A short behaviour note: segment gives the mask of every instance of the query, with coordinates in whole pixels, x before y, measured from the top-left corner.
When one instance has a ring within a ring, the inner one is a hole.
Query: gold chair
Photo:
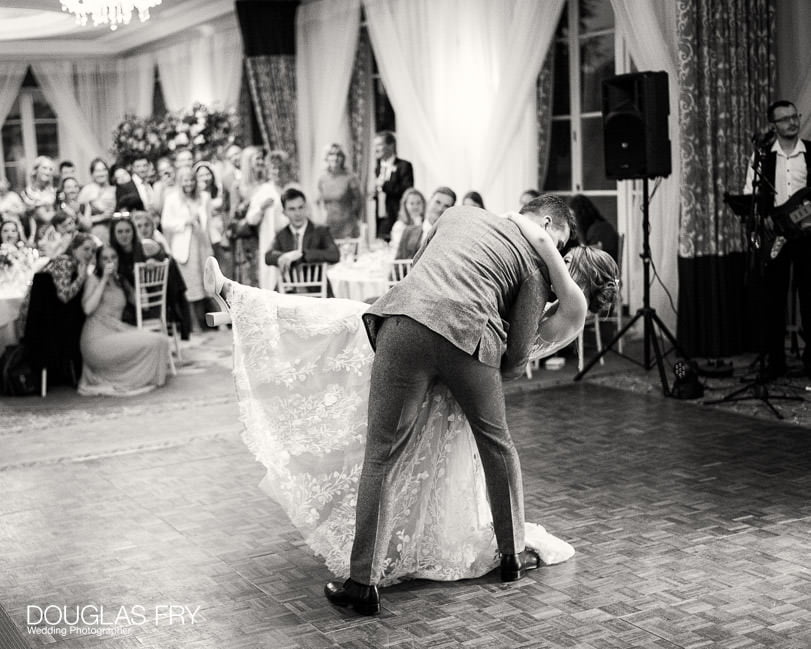
[[[284,273],[280,273],[279,282],[279,293],[293,293],[308,297],[327,298],[327,276],[326,271],[328,263],[324,262],[317,263],[298,263],[289,267]]]
[[[388,288],[390,288],[403,279],[410,271],[413,265],[413,259],[397,259],[390,262],[390,268],[387,275],[388,279]]]
[[[176,355],[181,362],[180,346],[175,324],[167,322],[166,308],[169,259],[159,262],[136,262],[134,269],[136,326],[141,329],[157,331],[173,338]],[[174,375],[178,374],[171,353],[169,357],[170,371]]]

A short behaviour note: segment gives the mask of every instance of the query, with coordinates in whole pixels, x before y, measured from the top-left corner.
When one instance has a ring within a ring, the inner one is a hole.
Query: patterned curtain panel
[[[246,61],[249,85],[264,146],[270,149],[281,149],[290,155],[291,174],[298,179],[298,165],[296,141],[296,104],[295,55],[265,55],[248,57]]]
[[[775,21],[773,0],[742,0],[732,3],[725,0],[679,0],[678,9],[682,184],[681,191],[682,216],[679,245],[679,340],[690,355],[708,357],[734,354],[753,344],[745,327],[746,318],[747,244],[744,229],[740,221],[723,202],[724,192],[740,193],[744,183],[748,161],[752,151],[750,139],[753,132],[762,127],[767,107],[773,96],[776,65],[774,47]]]
[[[351,149],[349,153],[351,167],[359,178],[362,190],[368,187],[369,181],[372,135],[374,131],[372,75],[372,52],[367,31],[361,28],[359,35],[359,39],[348,96],[348,108],[350,124]],[[363,201],[364,214],[362,218],[364,222],[374,216],[368,214],[369,201]]]
[[[536,95],[538,134],[538,178],[536,189],[541,190],[544,186],[548,166],[551,135],[553,105],[552,107],[553,93],[552,95],[554,76],[555,49],[554,42],[550,47],[536,84]]]

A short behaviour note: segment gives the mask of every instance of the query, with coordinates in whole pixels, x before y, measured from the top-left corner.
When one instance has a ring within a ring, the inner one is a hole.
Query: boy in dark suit
[[[318,263],[322,262],[337,263],[340,258],[340,252],[327,227],[313,224],[309,218],[309,207],[303,192],[295,188],[289,188],[283,192],[281,199],[284,212],[291,223],[278,232],[270,249],[265,254],[265,264],[277,266],[282,274],[293,264],[299,262]]]

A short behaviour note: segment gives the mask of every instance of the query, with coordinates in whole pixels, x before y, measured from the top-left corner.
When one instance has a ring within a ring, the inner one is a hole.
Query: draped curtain
[[[549,51],[536,83],[536,100],[538,136],[537,153],[537,182],[530,186],[540,191],[544,186],[549,160],[552,128],[555,48],[553,44]]]
[[[416,186],[430,193],[438,185],[449,185],[460,195],[473,188],[482,193],[488,208],[498,211],[515,208],[521,191],[537,183],[535,96],[535,82],[554,34],[564,0],[540,3],[535,0],[504,0],[498,3],[487,0],[415,0],[406,3],[395,0],[363,0],[371,42],[383,81],[397,116],[398,152],[414,164]]]
[[[72,160],[80,171],[88,168],[91,160],[98,155],[102,155],[109,149],[96,136],[87,116],[79,104],[73,86],[73,64],[68,61],[54,61],[52,62],[33,62],[31,67],[46,100],[54,110],[58,118],[58,135],[60,158]]]
[[[299,7],[296,17],[296,85],[297,99],[298,147],[300,170],[300,181],[307,195],[315,198],[317,181],[324,168],[324,148],[332,143],[340,143],[346,152],[350,141],[347,115],[347,99],[358,40],[360,21],[360,0],[320,0]]]
[[[675,298],[678,285],[677,256],[680,209],[679,197],[681,188],[678,60],[675,7],[671,0],[611,0],[618,35],[624,39],[636,68],[641,71],[651,70],[664,71],[668,74],[670,111],[669,130],[671,145],[671,175],[662,180],[650,201],[651,229],[650,245],[652,259],[661,282]],[[627,225],[625,247],[628,252],[624,266],[627,299],[633,310],[643,304],[643,261],[637,253],[643,249],[641,195],[632,202],[631,217]],[[669,328],[675,331],[676,317],[667,295],[658,281],[651,285],[651,305]]]
[[[112,132],[121,121],[126,113],[126,78],[122,73],[122,62],[114,60],[87,60],[76,62],[74,67],[76,96],[79,105],[87,118],[91,130],[97,141],[106,147],[97,153],[104,158],[112,139]],[[88,177],[89,169],[79,168],[81,178]]]
[[[363,28],[360,32],[349,92],[348,105],[351,145],[349,154],[352,168],[358,175],[362,188],[368,188],[373,171],[373,156],[370,151],[374,133],[374,117],[373,108],[374,102],[372,80],[372,53],[367,31]],[[374,239],[376,223],[375,215],[368,201],[363,201],[363,222],[367,223],[368,236]]]
[[[7,116],[18,95],[28,67],[28,63],[11,61],[0,63],[0,128],[4,124]],[[4,173],[1,168],[0,173]]]
[[[776,48],[778,65],[777,94],[774,99],[783,98],[794,102],[803,115],[801,123],[801,138],[811,139],[811,68],[808,64],[808,28],[811,23],[811,4],[806,0],[781,0],[776,6],[777,35]]]
[[[774,44],[775,18],[773,0],[741,0],[733,4],[722,0],[678,0],[679,71],[682,138],[681,147],[683,184],[681,193],[682,215],[679,243],[679,339],[688,353],[697,356],[725,356],[739,353],[747,346],[745,323],[752,320],[746,316],[744,281],[746,276],[745,236],[741,223],[722,202],[723,192],[741,193],[751,149],[751,133],[763,124],[768,106],[774,94],[776,71]]]
[[[236,7],[244,48],[246,75],[260,133],[265,147],[284,150],[289,156],[290,170],[293,177],[298,177],[297,117],[295,17],[298,3],[279,0],[239,0]]]
[[[155,80],[155,54],[147,53],[124,58],[119,61],[118,65],[122,78],[124,94],[124,112],[142,117],[152,115]]]
[[[238,30],[231,29],[223,32],[202,34],[198,37],[160,50],[156,55],[162,90],[169,111],[179,111],[190,108],[195,102],[221,109],[237,107],[241,69],[242,50]]]

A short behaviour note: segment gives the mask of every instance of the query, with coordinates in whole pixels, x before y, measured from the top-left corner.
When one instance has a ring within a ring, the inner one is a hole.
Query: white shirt
[[[799,138],[793,150],[789,154],[785,153],[777,140],[773,144],[770,151],[776,153],[775,181],[774,188],[776,192],[774,205],[779,206],[786,202],[795,193],[807,185],[807,170],[804,156],[806,149],[804,142]],[[751,193],[753,178],[752,162],[751,158],[743,193]]]
[[[145,210],[150,211],[153,205],[153,195],[152,188],[147,184],[136,174],[132,174],[132,179],[135,185],[143,204]]]

